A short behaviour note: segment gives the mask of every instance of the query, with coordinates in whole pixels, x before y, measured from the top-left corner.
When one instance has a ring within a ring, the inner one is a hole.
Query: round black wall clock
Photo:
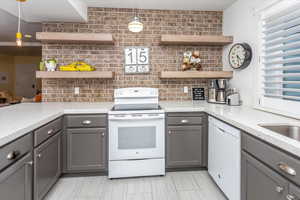
[[[251,62],[252,58],[252,50],[249,44],[245,43],[238,43],[233,45],[229,53],[229,62],[232,68],[235,69],[243,69],[247,67],[248,67]]]

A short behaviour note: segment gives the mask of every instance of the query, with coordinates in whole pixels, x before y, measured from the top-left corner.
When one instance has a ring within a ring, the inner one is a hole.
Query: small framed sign
[[[205,93],[204,88],[192,88],[193,101],[194,100],[205,100]]]
[[[125,55],[125,63],[124,65],[126,74],[135,74],[148,73],[150,72],[149,57],[149,48],[145,47],[126,47],[124,51]]]

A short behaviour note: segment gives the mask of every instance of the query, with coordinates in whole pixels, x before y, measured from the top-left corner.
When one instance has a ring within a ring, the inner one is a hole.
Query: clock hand
[[[237,59],[239,60],[238,63],[240,65],[241,60],[239,56],[237,54]]]

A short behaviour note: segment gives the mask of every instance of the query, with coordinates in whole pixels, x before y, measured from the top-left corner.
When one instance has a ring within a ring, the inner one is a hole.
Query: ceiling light
[[[142,24],[137,16],[135,16],[133,20],[134,21],[131,21],[128,25],[129,32],[130,31],[136,33],[141,32],[143,29],[143,22]]]

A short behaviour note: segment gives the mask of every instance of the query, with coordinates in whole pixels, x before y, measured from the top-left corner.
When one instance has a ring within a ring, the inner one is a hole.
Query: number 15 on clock
[[[149,64],[149,48],[131,47],[125,49],[125,65],[145,65]]]

